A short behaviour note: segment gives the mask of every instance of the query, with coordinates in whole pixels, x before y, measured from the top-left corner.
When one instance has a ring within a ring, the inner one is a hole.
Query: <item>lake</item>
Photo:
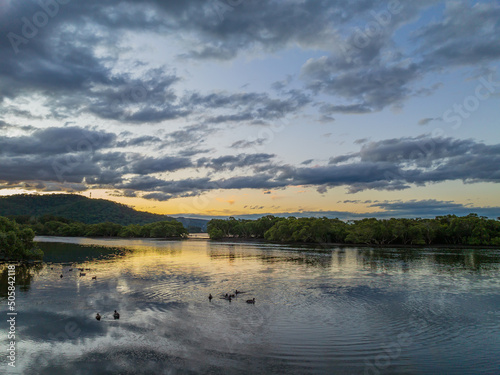
[[[39,244],[45,253],[44,263],[26,267],[18,266],[16,272],[16,369],[8,368],[6,355],[1,355],[0,366],[8,374],[277,374],[500,374],[500,250],[490,249],[327,248],[248,243],[213,242],[203,239],[180,241],[81,239],[38,237]],[[6,306],[7,288],[7,265],[0,265],[2,307]],[[7,317],[4,307],[0,337],[7,351]],[[230,301],[220,297],[235,290],[244,291]],[[120,320],[113,319],[113,310],[120,312]],[[89,269],[81,277],[77,268]],[[103,316],[99,322],[95,318],[97,311]],[[245,303],[254,297],[255,304]]]

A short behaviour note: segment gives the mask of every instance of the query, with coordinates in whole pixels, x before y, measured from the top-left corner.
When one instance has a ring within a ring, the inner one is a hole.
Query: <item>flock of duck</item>
[[[246,293],[241,291],[235,290],[236,291],[232,294],[227,294],[229,293],[223,294],[221,292],[221,297],[219,298],[227,300],[230,302],[240,294],[244,293]],[[255,298],[250,299],[246,300],[246,303],[251,304],[255,304]],[[214,298],[211,293],[208,297],[208,298],[210,302]]]
[[[235,290],[235,292],[231,294],[226,293],[224,294],[220,294],[222,300],[223,299],[227,300],[230,302],[240,294],[244,293],[246,293],[241,291]],[[79,276],[82,277],[86,276],[86,273],[82,271],[90,271],[90,269],[88,268],[77,268],[78,271],[80,271]],[[120,314],[115,309],[112,317],[116,320],[120,318]],[[255,298],[250,299],[246,300],[246,303],[251,304],[255,304]],[[96,320],[100,321],[102,317],[98,312],[95,316]],[[214,297],[210,293],[208,297],[210,303]],[[91,280],[97,280],[97,276],[93,276]],[[74,268],[69,268],[68,272],[72,272]],[[62,278],[65,276],[62,274],[60,274],[60,278]],[[51,267],[51,270],[53,270],[53,267]]]
[[[76,269],[80,271],[79,276],[81,277],[86,276],[86,273],[82,271],[90,271],[90,269],[88,268],[78,268]],[[93,276],[92,279],[93,280],[97,280],[97,276]],[[73,268],[69,268],[68,272],[72,272],[73,270]],[[65,276],[62,274],[61,273],[60,278],[62,278]],[[53,268],[54,267],[51,267],[51,271]]]

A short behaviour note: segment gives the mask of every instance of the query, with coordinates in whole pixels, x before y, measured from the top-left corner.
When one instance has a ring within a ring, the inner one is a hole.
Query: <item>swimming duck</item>
[[[63,278],[63,275],[61,273],[60,278]]]
[[[120,318],[120,314],[115,310],[114,309],[114,313],[113,315],[114,319],[118,319]]]
[[[213,297],[210,293],[208,299],[211,301]]]
[[[251,304],[255,304],[255,298],[251,299],[250,299],[246,301],[246,303]]]
[[[94,276],[93,275],[92,280],[96,280],[97,278],[98,277]]]
[[[96,320],[100,321],[101,320],[101,316],[98,312],[96,315]]]
[[[81,271],[79,276],[81,277],[86,275],[86,273],[83,273]]]

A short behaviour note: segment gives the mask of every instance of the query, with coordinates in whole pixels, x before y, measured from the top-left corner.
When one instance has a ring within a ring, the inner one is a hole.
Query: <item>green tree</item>
[[[0,217],[0,253],[9,258],[20,259],[40,259],[43,257],[43,253],[40,249],[36,248],[33,241],[35,234],[30,228],[21,229],[17,223],[4,217]]]

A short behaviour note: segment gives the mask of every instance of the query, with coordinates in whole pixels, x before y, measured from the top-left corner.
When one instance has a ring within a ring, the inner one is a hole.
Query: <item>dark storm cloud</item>
[[[162,142],[163,141],[159,138],[154,136],[149,136],[145,135],[147,136],[139,136],[125,141],[121,141],[117,143],[117,147],[122,147],[141,146],[146,145],[161,144]]]
[[[210,168],[216,171],[221,171],[228,170],[232,171],[238,168],[243,168],[250,167],[258,165],[267,164],[276,156],[272,154],[267,154],[262,153],[258,154],[250,154],[228,155],[211,159],[207,158],[202,158],[197,161],[197,167],[203,167]]]
[[[191,167],[194,166],[189,158],[164,156],[164,157],[155,158],[153,157],[140,157],[139,159],[132,162],[129,168],[130,173],[144,175],[162,172],[170,172]]]
[[[481,156],[496,157],[500,156],[500,145],[493,145],[489,146],[472,140],[461,140],[450,138],[421,136],[417,137],[407,137],[367,143],[363,145],[359,153],[336,157],[331,160],[331,164],[356,158],[364,162],[415,163],[416,166],[423,167],[431,167],[433,162],[439,162],[446,161],[451,164],[454,159],[474,158],[478,160]]]
[[[183,99],[186,105],[192,107],[205,110],[210,109],[229,109],[236,112],[206,118],[207,122],[216,124],[228,122],[235,122],[250,121],[255,122],[280,119],[288,114],[296,112],[311,102],[310,97],[302,92],[297,90],[290,90],[283,94],[283,98],[271,98],[268,94],[262,93],[213,93],[206,95],[202,95],[198,93],[191,94]]]
[[[91,130],[75,127],[60,128],[52,127],[38,130],[26,136],[10,137],[3,137],[0,141],[0,155],[8,155],[12,156],[17,155],[50,155],[65,154],[69,152],[91,152],[100,149],[114,147],[116,140],[116,135],[112,133],[107,133],[103,131]]]
[[[81,183],[86,177],[97,179],[102,173],[101,167],[87,159],[76,162],[69,168],[64,168],[68,163],[68,159],[64,156],[47,156],[43,158],[37,155],[35,156],[18,156],[10,157],[0,156],[0,181],[20,182],[23,181],[55,181]]]
[[[500,6],[497,2],[477,3],[471,6],[464,2],[449,2],[446,7],[444,19],[430,24],[414,33],[414,41],[420,44],[420,50],[424,58],[424,65],[430,68],[440,68],[452,65],[469,65],[473,66],[495,61],[500,57],[500,40],[498,36],[500,32]]]
[[[179,130],[166,134],[165,138],[169,143],[184,147],[194,145],[198,145],[204,142],[206,137],[211,134],[215,133],[218,130],[205,124],[199,124],[197,125],[192,125],[188,126],[181,130]]]
[[[147,72],[139,79],[133,79],[127,76],[122,77],[123,82],[97,90],[93,89],[86,110],[105,119],[110,119],[119,120],[123,122],[157,122],[186,116],[191,112],[177,103],[177,97],[172,89],[172,85],[179,81],[179,77],[172,74],[168,74],[160,69],[154,69]]]
[[[378,63],[374,63],[370,70],[363,67],[354,67],[349,69],[339,70],[337,64],[330,58],[324,57],[319,59],[309,61],[302,67],[302,76],[307,82],[309,88],[316,92],[322,92],[338,96],[355,103],[342,105],[333,105],[323,106],[322,110],[327,113],[355,113],[360,114],[380,110],[390,105],[399,104],[411,93],[410,84],[422,75],[417,64],[412,64],[397,66],[389,66]]]
[[[172,195],[172,197],[187,196],[204,191],[218,188],[215,183],[211,181],[208,177],[200,178],[194,178],[174,181],[172,180],[163,180],[150,176],[142,176],[138,177],[135,177],[123,183],[116,185],[117,188],[122,189],[128,189],[136,191],[153,192],[159,192]]]

